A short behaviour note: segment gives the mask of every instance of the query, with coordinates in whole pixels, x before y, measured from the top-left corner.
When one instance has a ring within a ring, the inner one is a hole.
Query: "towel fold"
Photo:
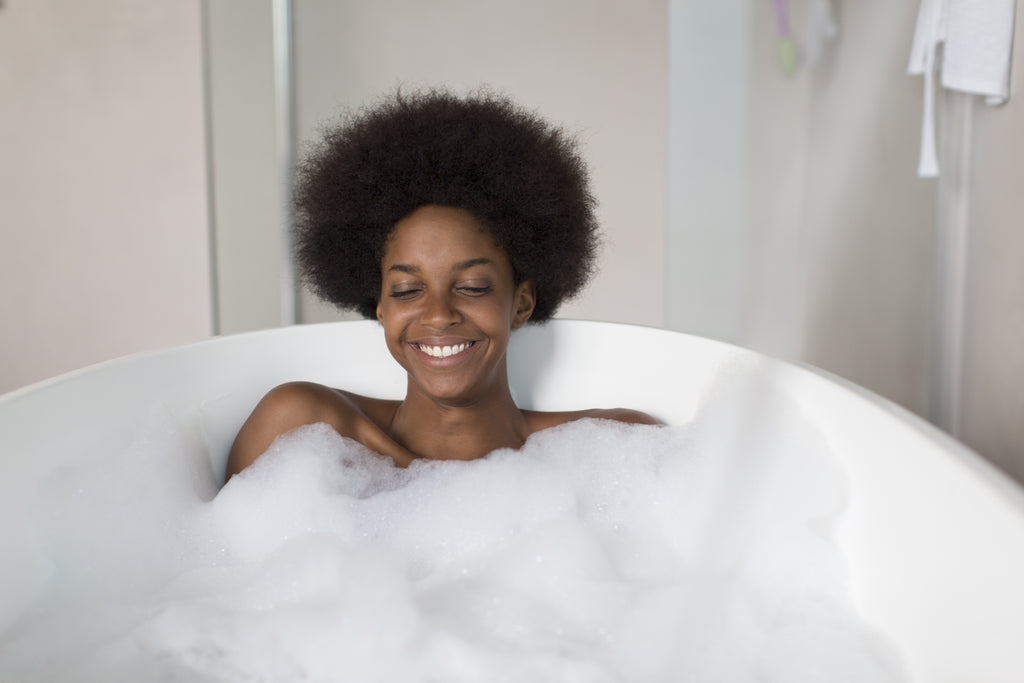
[[[1003,104],[1009,98],[1009,80],[1013,35],[1015,0],[921,0],[908,69],[910,75],[923,75],[925,79],[921,155],[918,172],[921,177],[936,177],[939,171],[937,156],[935,151],[934,92],[936,70],[940,70],[940,82],[943,87],[985,97],[986,104]],[[940,42],[943,46],[940,62],[937,58],[936,51]]]

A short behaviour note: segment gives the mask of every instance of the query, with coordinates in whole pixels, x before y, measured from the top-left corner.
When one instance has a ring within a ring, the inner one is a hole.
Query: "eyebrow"
[[[465,270],[478,265],[489,265],[493,263],[493,260],[483,257],[478,257],[455,264],[452,268],[452,272],[457,272]],[[407,264],[394,264],[388,268],[388,272],[417,273],[421,270],[416,266]]]
[[[492,260],[482,257],[467,260],[457,264],[452,268],[453,272],[465,270],[478,265],[488,265],[492,264]]]

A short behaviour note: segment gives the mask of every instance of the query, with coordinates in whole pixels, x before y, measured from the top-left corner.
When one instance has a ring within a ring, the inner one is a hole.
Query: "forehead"
[[[383,267],[399,263],[419,266],[434,263],[441,265],[446,261],[457,262],[484,257],[502,267],[511,268],[507,256],[497,244],[489,230],[469,212],[459,208],[435,206],[423,206],[398,222],[387,241],[382,262]]]

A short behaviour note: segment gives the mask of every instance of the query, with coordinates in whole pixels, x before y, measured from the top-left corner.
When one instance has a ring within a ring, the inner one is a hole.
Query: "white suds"
[[[901,681],[898,657],[850,612],[840,557],[828,529],[842,508],[842,485],[822,438],[796,416],[761,402],[748,414],[733,400],[727,408],[708,408],[688,429],[640,427],[589,419],[537,434],[519,451],[500,451],[474,462],[419,461],[404,470],[318,424],[278,439],[267,454],[217,493],[205,457],[176,422],[148,427],[130,452],[60,474],[40,495],[37,518],[54,571],[49,590],[0,640],[0,680],[322,681],[872,681]]]

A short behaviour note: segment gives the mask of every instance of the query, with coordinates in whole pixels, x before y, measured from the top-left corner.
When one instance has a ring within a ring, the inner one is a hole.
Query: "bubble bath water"
[[[851,613],[842,560],[829,535],[843,504],[843,482],[820,435],[791,416],[783,438],[757,441],[757,420],[785,419],[765,405],[750,422],[734,423],[709,409],[689,427],[641,427],[588,419],[534,435],[520,451],[502,450],[474,462],[419,461],[404,470],[322,425],[312,425],[278,439],[268,452],[219,491],[195,425],[186,419],[156,416],[127,452],[58,473],[39,493],[36,510],[40,538],[54,569],[46,590],[0,639],[0,680],[319,681],[902,681],[898,656]]]

